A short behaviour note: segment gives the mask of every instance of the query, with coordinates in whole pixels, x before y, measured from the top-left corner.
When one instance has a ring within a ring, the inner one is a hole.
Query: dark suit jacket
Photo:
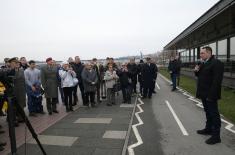
[[[143,66],[142,73],[141,72],[143,82],[143,86],[146,87],[151,88],[154,84],[154,82],[156,78],[157,72],[157,68],[155,64],[151,63],[150,62],[150,67],[146,62]]]
[[[213,55],[208,61],[200,65],[200,69],[197,73],[196,71],[195,74],[198,78],[197,84],[197,88],[196,97],[203,99],[217,100],[221,98],[221,86],[223,78],[224,66],[222,62],[217,59],[213,58],[215,57]]]

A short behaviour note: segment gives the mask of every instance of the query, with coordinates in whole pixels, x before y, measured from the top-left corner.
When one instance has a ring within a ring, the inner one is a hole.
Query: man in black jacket
[[[136,88],[137,80],[138,68],[135,62],[135,59],[133,58],[131,58],[130,61],[127,66],[128,70],[128,71],[130,74],[131,78],[132,92],[133,93],[135,93],[136,95],[137,91]]]
[[[176,80],[179,75],[180,70],[180,66],[179,61],[172,56],[170,59],[170,62],[168,68],[169,72],[171,76],[172,84],[173,86],[172,91],[175,91],[176,89]]]
[[[146,59],[147,62],[143,65],[142,74],[141,72],[142,77],[143,87],[143,98],[146,98],[148,95],[148,98],[151,98],[152,96],[152,94],[155,83],[157,72],[157,68],[155,64],[153,63],[151,63],[151,59],[152,58],[148,57]]]
[[[217,59],[216,60],[212,54],[212,49],[208,46],[202,48],[200,52],[200,56],[202,60],[202,62],[200,65],[196,65],[194,69],[195,73],[195,74],[198,78],[197,84],[197,88],[196,97],[200,98],[202,101],[206,115],[206,126],[204,129],[200,130],[197,131],[198,134],[207,135],[213,135],[205,142],[208,144],[213,144],[220,143],[221,141],[220,136],[220,132],[221,124],[220,115],[218,109],[218,102],[217,102],[221,97],[221,85],[223,77],[224,67],[223,63]]]
[[[97,75],[98,79],[97,83],[96,84],[96,88],[97,102],[100,103],[101,103],[100,94],[100,92],[101,78],[99,64],[97,63],[97,59],[95,58],[93,58],[92,61],[93,68],[95,71]]]
[[[79,56],[75,56],[75,60],[73,64],[72,62],[72,65],[71,65],[76,74],[78,81],[78,85],[75,86],[74,91],[74,95],[73,93],[75,100],[76,102],[77,100],[77,87],[79,86],[83,102],[83,105],[87,105],[86,97],[85,96],[84,87],[81,75],[84,67],[83,64],[82,64]]]
[[[131,104],[131,94],[132,90],[131,83],[131,75],[128,70],[127,65],[126,63],[123,63],[121,69],[119,70],[117,70],[117,74],[119,77],[121,88],[123,96],[123,103],[126,103]]]

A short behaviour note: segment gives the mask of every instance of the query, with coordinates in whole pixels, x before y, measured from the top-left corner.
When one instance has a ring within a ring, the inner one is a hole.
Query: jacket
[[[63,69],[60,69],[59,71],[59,75],[61,79],[61,86],[62,88],[67,87],[72,87],[76,85],[77,84],[75,84],[73,79],[76,78],[76,74],[75,72],[71,70],[72,71],[67,71]]]
[[[113,88],[114,83],[115,84],[118,77],[116,73],[116,71],[110,72],[108,69],[105,73],[104,79],[106,83],[106,88]]]
[[[209,60],[204,63],[201,64],[198,72],[194,72],[197,77],[197,88],[196,97],[199,98],[204,99],[217,100],[221,98],[221,86],[223,78],[224,66],[224,64],[220,61],[219,60],[214,58],[214,56],[212,56]]]

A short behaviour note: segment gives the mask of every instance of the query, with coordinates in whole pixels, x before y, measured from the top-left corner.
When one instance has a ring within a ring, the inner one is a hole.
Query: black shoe
[[[0,134],[2,134],[6,132],[2,130],[1,131],[0,129]]]
[[[203,129],[201,130],[197,130],[197,134],[206,135],[211,135],[213,133],[209,130],[207,129]]]
[[[36,117],[38,116],[34,113],[32,112],[28,114],[30,115],[28,116],[32,117]]]
[[[96,106],[96,104],[91,104],[91,107],[95,108]]]
[[[175,88],[174,88],[170,91],[175,91],[177,89]]]
[[[26,121],[22,118],[20,118],[19,120],[18,118],[18,123],[24,123]]]
[[[113,105],[108,103],[107,106],[111,106]]]
[[[4,149],[1,145],[0,147],[0,151],[3,151]]]
[[[52,112],[49,112],[49,115],[52,115]]]
[[[78,104],[75,102],[71,105],[74,106]]]
[[[143,96],[142,98],[141,96],[141,99],[145,99],[146,97],[147,96]]]
[[[116,105],[116,103],[114,102],[112,102],[112,105]]]
[[[56,110],[52,111],[55,113],[60,113]]]
[[[0,146],[6,146],[7,143],[5,142],[0,142]]]
[[[211,137],[204,142],[207,144],[212,145],[217,143],[221,143],[221,140],[219,136],[213,136]]]
[[[151,93],[156,94],[156,91],[155,90]]]
[[[72,106],[70,106],[69,110],[72,111],[74,111]]]
[[[39,114],[46,114],[44,113],[46,112],[43,111],[39,112]]]
[[[102,96],[102,99],[106,99],[106,96]]]
[[[17,122],[15,122],[14,125],[15,127],[19,127],[19,123]]]
[[[149,96],[147,97],[150,99],[153,97]]]
[[[126,103],[128,101],[123,100],[125,101],[122,101],[122,103]]]

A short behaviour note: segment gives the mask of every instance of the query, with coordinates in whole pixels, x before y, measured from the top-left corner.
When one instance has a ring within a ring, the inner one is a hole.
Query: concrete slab
[[[50,145],[65,146],[72,146],[72,145],[78,138],[79,137],[74,137],[58,136],[43,135],[39,135],[38,137],[41,143],[46,145]],[[33,139],[31,139],[28,143],[32,144],[36,144],[36,141]]]
[[[73,123],[97,123],[100,124],[98,123],[103,124],[110,124],[110,123],[112,120],[112,118],[80,118]]]
[[[105,132],[103,136],[103,138],[118,139],[125,139],[126,135],[126,131],[119,131],[109,130]]]
[[[134,104],[121,104],[120,107],[123,108],[133,108],[134,106]]]

